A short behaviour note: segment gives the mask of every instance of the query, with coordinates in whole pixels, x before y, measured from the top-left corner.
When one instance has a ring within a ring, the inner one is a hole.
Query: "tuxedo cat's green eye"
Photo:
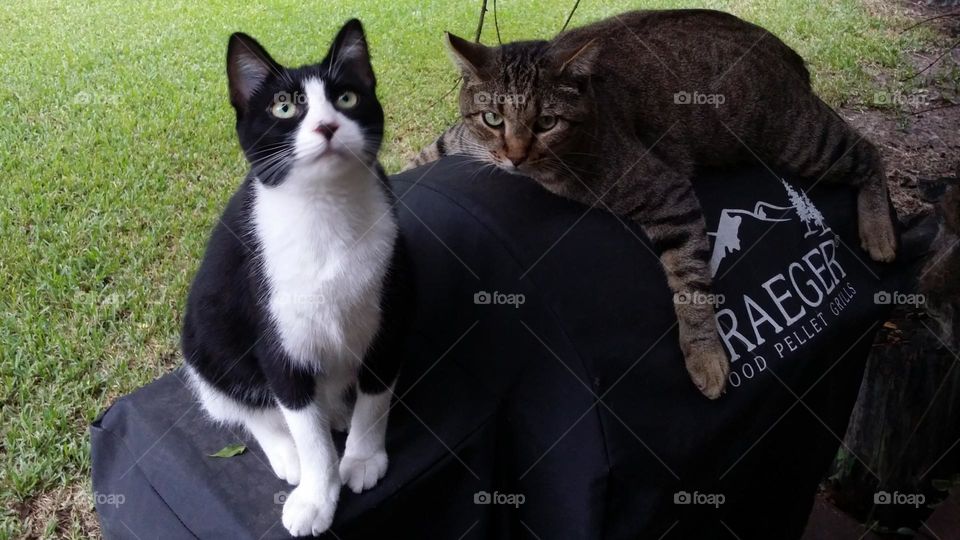
[[[282,119],[287,119],[291,118],[297,114],[297,109],[296,105],[287,101],[279,102],[274,104],[271,109],[271,113],[276,117]]]
[[[350,109],[356,106],[359,100],[357,94],[351,91],[346,91],[339,96],[336,103],[338,108],[343,109]]]
[[[498,114],[494,112],[489,111],[483,113],[482,117],[485,123],[491,127],[500,127],[503,123],[503,118]]]
[[[543,115],[538,117],[536,124],[537,128],[542,131],[546,131],[551,129],[556,126],[557,122],[557,117],[552,115]]]

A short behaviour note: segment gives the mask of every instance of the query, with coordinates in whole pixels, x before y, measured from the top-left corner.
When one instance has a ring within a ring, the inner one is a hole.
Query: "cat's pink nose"
[[[320,123],[315,129],[316,132],[320,134],[329,141],[337,130],[339,126],[335,123]]]

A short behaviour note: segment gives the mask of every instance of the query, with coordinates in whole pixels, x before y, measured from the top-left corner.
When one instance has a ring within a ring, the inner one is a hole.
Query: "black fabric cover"
[[[679,350],[672,301],[659,263],[640,229],[609,214],[551,196],[527,179],[491,171],[453,157],[394,177],[401,226],[414,262],[418,303],[414,329],[401,353],[406,358],[390,419],[387,443],[391,468],[377,487],[359,496],[344,489],[332,529],[336,538],[660,538],[789,538],[800,536],[818,483],[838,449],[859,386],[865,359],[885,307],[873,301],[878,289],[896,290],[892,271],[874,264],[858,247],[853,190],[820,184],[803,200],[804,183],[791,181],[794,195],[766,169],[706,175],[695,183],[711,229],[726,246],[714,287],[737,320],[738,331],[755,346],[745,295],[770,317],[758,326],[763,343],[747,353],[745,343],[733,340],[738,353],[728,393],[715,403],[703,398],[688,379]],[[175,372],[119,400],[92,425],[93,482],[104,532],[111,538],[282,538],[281,505],[289,486],[273,477],[259,448],[245,434],[209,424]],[[790,277],[791,270],[803,294],[815,301],[814,285],[823,295],[820,305],[788,325],[763,283],[777,296],[792,292],[783,302],[787,315],[795,316],[801,304]],[[252,445],[246,454],[225,460],[206,456],[238,440]],[[822,249],[832,251],[839,268],[823,263]],[[832,270],[841,283],[827,293]],[[822,271],[819,278],[810,271],[804,257]],[[817,224],[819,211],[834,232]]]

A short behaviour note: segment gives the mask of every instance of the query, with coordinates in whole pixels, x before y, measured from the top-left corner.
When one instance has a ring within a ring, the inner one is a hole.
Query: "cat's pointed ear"
[[[254,38],[242,33],[233,33],[229,40],[227,56],[227,71],[231,103],[238,112],[245,111],[251,98],[264,82],[271,74],[279,74],[283,68],[271,58],[264,48]]]
[[[552,51],[552,58],[554,76],[588,77],[594,73],[596,64],[600,51],[600,47],[595,38],[584,44],[570,47],[560,47]]]
[[[494,54],[492,49],[481,44],[468,41],[461,38],[451,33],[445,32],[446,44],[451,57],[462,73],[463,77],[481,77],[484,72],[489,68],[492,63],[494,58]]]
[[[343,69],[359,76],[370,88],[374,87],[376,82],[370,59],[369,50],[361,22],[356,19],[348,20],[338,33],[328,53],[327,60],[334,69]]]

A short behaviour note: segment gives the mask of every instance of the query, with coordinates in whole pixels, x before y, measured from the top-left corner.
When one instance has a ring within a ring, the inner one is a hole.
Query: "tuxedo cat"
[[[282,524],[295,536],[321,533],[331,525],[342,482],[358,493],[375,485],[386,472],[387,460],[384,444],[392,386],[398,372],[397,344],[404,332],[391,315],[408,286],[403,275],[402,254],[391,193],[377,158],[383,132],[383,112],[375,94],[375,80],[361,23],[352,19],[341,29],[323,62],[294,69],[281,66],[253,39],[239,32],[230,37],[227,58],[230,99],[236,113],[236,132],[251,169],[214,228],[188,298],[181,341],[188,378],[202,406],[214,421],[245,427],[261,447],[277,477],[296,485],[282,509]],[[343,458],[339,460],[329,430],[350,427]],[[352,412],[348,401],[355,395]]]

